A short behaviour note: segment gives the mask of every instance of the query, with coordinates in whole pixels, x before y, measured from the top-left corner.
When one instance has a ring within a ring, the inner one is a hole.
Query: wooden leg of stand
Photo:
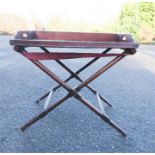
[[[46,116],[49,112],[53,110],[61,104],[67,99],[71,96],[69,94],[67,95],[55,103],[50,106],[44,111],[29,121],[21,127],[22,132],[23,131],[30,126],[39,120]]]

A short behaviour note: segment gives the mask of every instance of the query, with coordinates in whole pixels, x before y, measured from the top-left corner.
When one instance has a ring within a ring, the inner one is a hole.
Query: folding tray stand
[[[107,104],[108,106],[112,106],[107,99],[100,94],[93,88],[88,84],[90,83],[126,56],[131,55],[136,53],[136,49],[139,45],[135,42],[130,34],[120,34],[98,33],[92,33],[70,32],[60,32],[38,31],[18,31],[14,39],[10,40],[10,44],[14,46],[14,50],[18,52],[27,58],[34,64],[44,72],[51,78],[59,84],[57,86],[47,92],[36,101],[38,103],[42,100],[47,97],[44,107],[44,111],[29,121],[21,127],[22,132],[23,131],[37,121],[45,116],[51,111],[57,107],[70,97],[74,97],[85,105],[91,110],[99,116],[104,121],[117,130],[124,138],[127,134],[112,120],[108,116],[105,112],[103,102]],[[83,79],[79,76],[79,72],[80,73],[95,62],[102,57],[114,57],[109,62],[96,72],[85,80],[81,80]],[[41,63],[41,60],[54,60],[67,71],[71,74],[66,80],[62,80],[54,73]],[[74,59],[77,58],[93,58],[88,62],[81,68],[75,72],[72,70],[61,61],[61,59]],[[104,49],[103,53],[90,52],[88,53],[84,52],[80,53],[74,52],[53,52],[48,48],[80,48],[81,50],[85,48],[89,49],[90,48],[95,48],[96,50],[100,49]],[[86,87],[96,95],[99,105],[99,109],[93,105],[93,104],[78,93],[83,87]],[[54,91],[56,91],[60,87],[62,87],[68,91],[68,94],[63,97],[53,104],[49,104],[52,95]],[[78,86],[72,88],[66,83],[73,78],[74,78],[81,82]],[[39,47],[41,51],[39,52],[32,52],[28,51],[31,47]],[[113,50],[111,49],[120,49],[120,53],[116,50],[112,53],[108,51]]]

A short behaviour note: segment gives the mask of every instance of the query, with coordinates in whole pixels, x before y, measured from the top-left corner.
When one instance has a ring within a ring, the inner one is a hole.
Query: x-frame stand
[[[104,66],[91,76],[84,81],[77,75],[93,63],[99,59],[100,58],[95,58],[88,63],[80,69],[78,71],[74,72],[70,69],[64,64],[59,60],[54,60],[58,63],[72,75],[64,81],[62,80],[50,70],[41,63],[40,61],[36,60],[35,61],[30,59],[28,59],[38,67],[50,77],[58,83],[59,85],[53,88],[53,90],[48,92],[37,100],[37,102],[39,102],[43,99],[48,96],[47,103],[43,112],[38,115],[29,121],[24,125],[21,128],[22,132],[23,131],[27,128],[33,124],[37,121],[46,116],[49,112],[53,110],[69,98],[73,96],[74,97],[80,101],[85,105],[99,116],[103,120],[114,128],[121,134],[125,137],[127,135],[114,121],[110,119],[104,111],[104,108],[101,102],[101,100],[108,104],[110,107],[111,105],[104,97],[97,93],[98,92],[88,85],[88,84],[94,80],[99,76],[110,68],[127,55],[125,51],[119,55],[117,56]],[[96,108],[93,104],[78,93],[84,86],[85,88],[85,86],[91,90],[95,95],[96,93],[97,101],[98,99],[100,109]],[[48,103],[53,91],[54,89],[54,91],[60,87],[61,86],[67,90],[68,92],[69,93],[56,102],[48,106]],[[73,90],[66,82],[73,78],[75,78],[81,82],[81,84],[75,88]],[[42,51],[43,50],[48,53],[49,52],[46,48],[42,47]],[[110,48],[108,49],[107,49],[102,53],[106,53],[111,50]],[[25,51],[24,49],[23,53],[27,53],[26,49]]]

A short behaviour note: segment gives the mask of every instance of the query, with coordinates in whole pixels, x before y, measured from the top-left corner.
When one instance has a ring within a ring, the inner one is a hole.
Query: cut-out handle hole
[[[23,32],[23,37],[26,38],[28,37],[28,34],[24,33]]]
[[[124,36],[122,38],[123,41],[127,40],[127,38],[128,37]]]

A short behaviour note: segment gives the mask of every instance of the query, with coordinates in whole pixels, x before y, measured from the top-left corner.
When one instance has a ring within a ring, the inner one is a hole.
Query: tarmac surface
[[[107,106],[105,107],[108,115],[112,119],[124,129],[128,134],[127,138],[123,138],[118,132],[106,123],[81,103],[73,97],[66,101],[60,106],[45,117],[33,125],[24,132],[20,131],[20,125],[21,126],[36,115],[43,110],[44,101],[37,105],[34,101],[45,92],[57,84],[47,76],[29,61],[14,51],[12,47],[9,44],[9,40],[13,36],[0,36],[0,152],[155,152],[155,46],[141,45],[135,55],[129,56],[124,59],[90,84],[102,94],[112,103],[113,107],[111,108]],[[83,80],[85,79],[103,66],[103,65],[109,58],[101,59],[80,74]],[[64,79],[70,75],[54,62],[45,63],[63,79]],[[97,99],[86,87],[79,93],[89,100],[97,107]],[[76,70],[86,63],[83,59],[77,59],[76,61],[70,60],[65,61],[68,66]],[[52,103],[56,101],[66,93],[63,88],[59,88],[55,93],[51,101]],[[73,87],[80,83],[75,79],[68,82]]]

